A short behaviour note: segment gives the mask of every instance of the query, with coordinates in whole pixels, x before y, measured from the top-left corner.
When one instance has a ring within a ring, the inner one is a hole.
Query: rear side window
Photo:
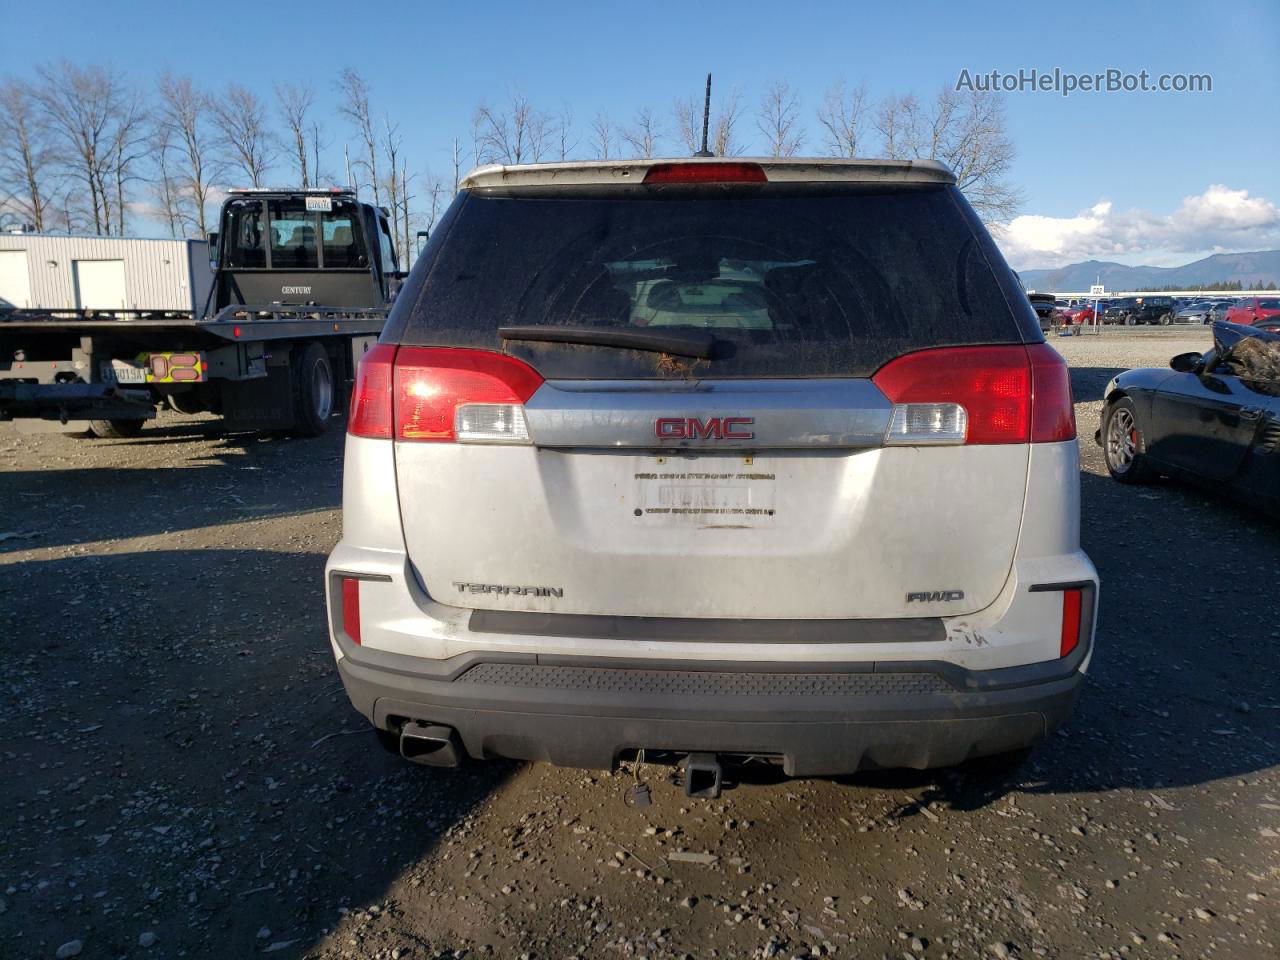
[[[224,241],[227,266],[239,268],[262,268],[266,266],[265,242],[266,227],[261,200],[233,200],[228,204],[226,237]]]
[[[576,199],[465,194],[437,255],[420,259],[417,270],[429,270],[399,338],[405,343],[496,348],[532,363],[545,377],[592,378],[866,376],[900,353],[938,345],[1023,342],[1022,329],[969,222],[948,188],[897,187],[811,194],[705,194],[696,198],[598,194]],[[719,342],[713,359],[697,361],[620,348],[502,340],[497,330],[507,324],[712,331]],[[1021,297],[1018,309],[1031,313]]]
[[[271,239],[270,254],[272,267],[278,269],[316,268],[319,264],[315,236],[315,216],[304,209],[302,201],[269,200],[271,224],[270,235]]]
[[[323,239],[323,253],[325,268],[352,268],[365,266],[365,257],[360,240],[361,232],[356,221],[358,210],[353,204],[336,203],[331,211],[323,211],[319,214]]]

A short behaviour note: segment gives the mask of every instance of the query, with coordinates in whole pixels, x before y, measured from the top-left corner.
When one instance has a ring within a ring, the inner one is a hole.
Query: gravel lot
[[[1013,774],[971,769],[800,781],[759,778],[710,801],[688,801],[659,768],[647,771],[655,802],[641,811],[623,805],[631,771],[611,776],[498,761],[449,772],[410,767],[381,752],[339,688],[325,637],[320,581],[324,555],[339,534],[340,430],[315,442],[220,436],[214,421],[164,416],[137,442],[26,435],[0,424],[0,627],[5,641],[0,721],[0,957],[180,957],[676,957],[1280,957],[1280,685],[1274,672],[1280,633],[1280,536],[1274,524],[1204,493],[1166,483],[1134,490],[1108,481],[1092,439],[1101,389],[1113,373],[1207,345],[1207,332],[1159,330],[1052,339],[1072,364],[1083,456],[1083,540],[1104,578],[1098,647],[1088,685],[1068,727]]]

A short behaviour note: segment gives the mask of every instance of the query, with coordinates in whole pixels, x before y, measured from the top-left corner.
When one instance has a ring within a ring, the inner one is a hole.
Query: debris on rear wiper
[[[649,351],[705,359],[712,358],[718,343],[722,342],[710,331],[688,330],[666,332],[642,328],[530,325],[499,327],[498,334],[505,340],[570,343],[601,346],[613,346],[628,349]]]

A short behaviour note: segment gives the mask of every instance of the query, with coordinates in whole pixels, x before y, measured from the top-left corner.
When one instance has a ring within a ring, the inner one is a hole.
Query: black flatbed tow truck
[[[233,430],[287,430],[306,437],[321,434],[342,402],[360,356],[377,340],[404,274],[399,267],[384,210],[359,201],[351,190],[327,188],[232,190],[220,211],[220,231],[209,238],[216,271],[205,311],[198,314],[159,310],[90,311],[33,309],[0,311],[0,420],[33,419],[82,423],[98,437],[135,437],[162,403],[181,413],[214,412]]]

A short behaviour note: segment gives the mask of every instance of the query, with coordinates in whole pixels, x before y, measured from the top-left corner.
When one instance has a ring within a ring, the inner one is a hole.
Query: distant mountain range
[[[1244,289],[1259,288],[1271,283],[1280,284],[1280,249],[1247,253],[1217,254],[1177,267],[1129,266],[1112,262],[1091,260],[1054,269],[1035,269],[1018,271],[1027,290],[1049,291],[1087,291],[1092,284],[1101,283],[1110,291],[1153,290],[1172,287],[1185,288],[1200,285],[1238,281]]]

